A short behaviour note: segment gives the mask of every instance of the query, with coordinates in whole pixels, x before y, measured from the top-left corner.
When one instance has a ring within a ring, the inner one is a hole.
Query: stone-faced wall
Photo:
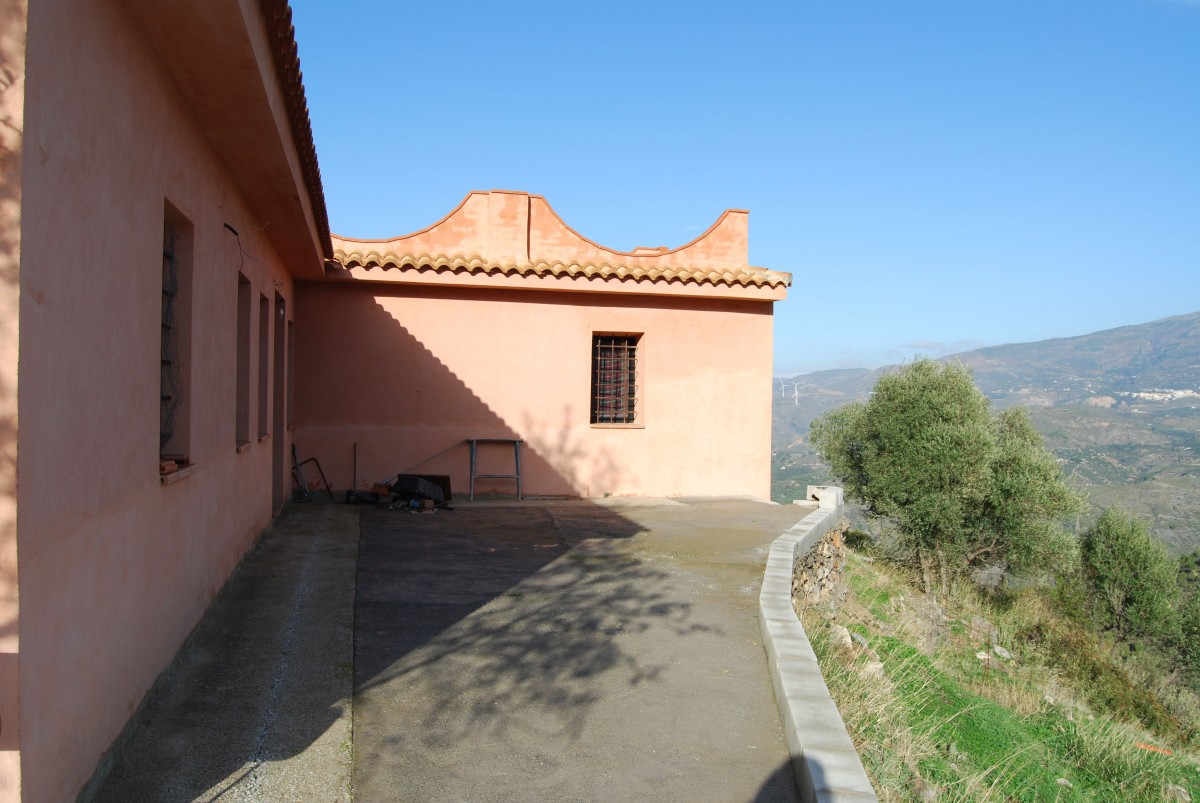
[[[843,582],[846,559],[844,536],[849,526],[847,521],[843,519],[807,551],[796,558],[793,568],[792,595],[794,604],[816,604]]]

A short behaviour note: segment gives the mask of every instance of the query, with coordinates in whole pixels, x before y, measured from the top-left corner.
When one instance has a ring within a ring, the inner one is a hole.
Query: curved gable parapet
[[[332,236],[335,259],[338,251],[356,253],[385,255],[420,254],[461,254],[488,256],[488,221],[491,193],[470,192],[454,209],[430,226],[412,233],[388,239],[361,239]]]
[[[742,269],[748,267],[748,211],[728,209],[699,237],[677,248],[655,247],[623,251],[598,244],[568,226],[543,197],[520,192],[494,190],[489,192],[472,191],[447,215],[430,226],[409,234],[383,240],[362,240],[333,236],[334,250],[361,250],[367,244],[379,253],[408,254],[474,254],[496,263],[554,262],[640,266],[670,266],[712,270]]]
[[[385,240],[362,240],[333,236],[334,260],[345,268],[383,268],[419,273],[428,272],[499,276],[546,277],[626,282],[651,282],[785,288],[791,284],[791,275],[748,265],[748,211],[727,209],[702,235],[677,248],[643,247],[624,252],[594,243],[567,225],[541,196],[499,190],[469,193],[457,207],[436,223],[417,232]]]
[[[622,264],[632,266],[668,266],[714,270],[742,269],[748,267],[748,211],[734,209],[726,210],[708,229],[695,239],[677,248],[657,247],[622,251],[603,246],[585,237],[565,223],[542,196],[530,196],[530,257],[532,261],[561,262],[579,262],[601,264]]]

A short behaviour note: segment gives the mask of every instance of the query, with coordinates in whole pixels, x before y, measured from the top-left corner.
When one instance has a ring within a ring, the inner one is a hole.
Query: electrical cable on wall
[[[235,238],[239,252],[239,264],[238,268],[241,273],[246,259],[257,261],[245,248],[241,241],[239,231],[227,222],[223,224],[224,228],[233,234]]]

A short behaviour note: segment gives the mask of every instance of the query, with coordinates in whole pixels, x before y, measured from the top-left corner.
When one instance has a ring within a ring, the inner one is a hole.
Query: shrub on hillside
[[[983,564],[999,564],[1014,570],[1059,570],[1074,565],[1076,541],[1059,527],[1060,520],[1082,508],[1081,496],[1065,483],[1059,467],[1021,408],[994,414],[965,367],[920,359],[880,378],[868,402],[845,405],[818,418],[811,426],[811,444],[843,484],[848,495],[865,503],[872,514],[894,522],[898,543],[886,551],[920,567],[929,590],[935,569],[945,590],[948,578]]]
[[[1176,626],[1175,606],[1178,598],[1176,562],[1171,559],[1164,545],[1153,538],[1146,523],[1114,507],[1106,510],[1095,524],[1085,532],[1081,545],[1084,576],[1091,590],[1094,613],[1102,626],[1115,632],[1119,639],[1126,640],[1132,637],[1159,637],[1171,634]]]
[[[1200,593],[1194,593],[1181,605],[1178,614],[1177,650],[1186,669],[1194,676],[1200,675]]]
[[[1089,704],[1098,711],[1105,712],[1119,720],[1141,723],[1161,737],[1168,739],[1184,739],[1184,729],[1179,721],[1150,690],[1137,685],[1120,665],[1105,655],[1095,636],[1082,627],[1065,620],[1044,619],[1030,624],[1019,636],[1041,646],[1050,662],[1072,686],[1082,691]]]

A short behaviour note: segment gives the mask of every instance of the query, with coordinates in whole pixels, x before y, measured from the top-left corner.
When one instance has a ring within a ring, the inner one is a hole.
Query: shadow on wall
[[[498,799],[524,799],[577,783],[607,783],[604,771],[571,781],[580,754],[613,768],[639,764],[638,783],[662,777],[668,765],[692,781],[692,753],[649,755],[647,740],[620,736],[652,718],[670,732],[670,710],[644,711],[643,704],[660,698],[659,689],[690,685],[695,667],[646,645],[695,637],[701,645],[725,630],[700,609],[653,552],[648,558],[625,543],[646,530],[637,512],[583,501],[463,506],[428,516],[383,508],[325,504],[291,505],[233,576],[146,712],[96,800],[293,800],[299,776],[334,784],[333,793],[307,791],[315,799],[337,799],[352,737],[352,786],[357,800],[425,799],[433,787],[445,798],[476,799],[485,786]],[[736,799],[795,800],[790,776],[764,759]],[[354,695],[352,736],[345,719],[350,672]]]
[[[96,791],[93,800],[273,800],[298,772],[282,763],[309,750],[344,753],[333,724],[345,715],[346,701],[325,678],[354,669],[353,784],[356,799],[420,799],[401,786],[431,766],[470,766],[469,774],[450,773],[438,780],[448,797],[459,782],[466,800],[478,794],[482,778],[526,787],[549,752],[578,750],[599,685],[609,688],[637,688],[679,669],[623,650],[622,639],[662,627],[683,636],[712,630],[694,618],[691,602],[670,598],[666,573],[621,549],[621,542],[642,532],[641,526],[611,509],[583,501],[556,505],[463,506],[431,517],[373,507],[293,505],[236,571],[144,714],[113,771]],[[353,614],[353,649],[327,631],[331,608],[342,629]],[[481,740],[495,746],[484,759],[472,753]],[[511,762],[530,759],[522,773]],[[505,766],[475,766],[490,759]]]
[[[350,622],[358,534],[356,510],[328,505],[287,508],[236,569],[169,667],[161,674],[124,735],[105,758],[78,800],[92,802],[300,799],[271,788],[270,766],[306,752],[321,740],[349,704]],[[313,799],[334,799],[318,793]]]
[[[586,497],[601,495],[594,492],[598,489],[627,487],[628,476],[606,449],[598,452],[590,450],[583,442],[575,424],[580,413],[565,404],[561,409],[561,416],[556,423],[551,423],[549,419],[539,420],[528,414],[523,415],[523,432],[527,443],[539,454],[543,455],[562,479],[579,494]],[[584,465],[588,467],[586,477],[583,470]]]
[[[429,517],[372,507],[292,506],[239,567],[198,629],[208,647],[187,649],[142,723],[100,800],[165,799],[143,790],[170,790],[170,799],[187,799],[218,789],[221,801],[271,797],[259,785],[272,765],[320,747],[345,710],[336,684],[306,683],[301,672],[354,672],[354,793],[363,799],[399,799],[395,779],[408,777],[419,766],[469,766],[477,756],[450,757],[480,735],[511,748],[498,754],[529,756],[531,773],[548,742],[567,752],[583,747],[580,735],[596,717],[597,687],[642,689],[676,668],[628,653],[621,639],[632,634],[707,632],[687,601],[665,595],[665,572],[623,550],[620,543],[644,530],[633,518],[594,502],[461,506]],[[381,287],[297,285],[295,437],[301,459],[317,456],[335,487],[350,486],[352,443],[359,443],[358,483],[377,481],[423,460],[422,473],[451,473],[457,490],[465,489],[465,446],[428,461],[427,457],[468,437],[520,437],[519,433],[374,299]],[[563,409],[562,437],[541,436],[526,452],[526,475],[548,488],[571,494],[579,480],[569,469],[587,454],[570,431],[571,409]],[[354,648],[325,649],[308,623],[324,609],[354,605],[341,618],[354,617]],[[523,779],[512,767],[496,766],[489,777]],[[354,601],[343,600],[337,589],[354,589]],[[121,778],[135,785],[136,795],[118,785]],[[595,470],[616,473],[619,467],[601,463]]]
[[[572,410],[564,408],[560,435],[548,438],[546,422],[535,422],[531,414],[521,423],[505,420],[375,298],[404,299],[410,293],[384,285],[297,284],[295,440],[300,458],[318,457],[333,487],[366,489],[398,473],[449,474],[455,493],[466,493],[469,483],[467,438],[524,438],[521,459],[525,493],[549,496],[579,496],[589,491],[576,466],[587,460],[593,481],[608,481],[620,471],[608,454],[587,454],[571,433]],[[500,444],[481,446],[479,473],[513,473],[513,452]],[[513,481],[492,480],[476,487],[483,492],[516,493]],[[483,355],[498,343],[476,343]],[[353,465],[354,443],[358,444],[357,466]],[[548,409],[546,421],[559,413]]]
[[[521,633],[507,647],[502,623],[491,617],[461,625],[474,612],[540,572],[581,539],[628,539],[641,528],[614,511],[582,503],[588,514],[548,513],[532,506],[477,509],[465,508],[428,518],[385,509],[361,508],[364,525],[355,615],[356,653],[341,655],[318,651],[330,664],[316,669],[354,668],[356,697],[404,675],[397,665],[432,641],[489,656],[472,682],[500,701],[494,712],[507,715],[522,701],[541,700],[577,726],[591,697],[577,684],[600,671],[628,671],[630,684],[652,677],[658,669],[641,667],[623,653],[602,621],[617,609],[628,627],[648,616],[682,623],[688,606],[671,605],[644,591],[655,579],[637,564],[615,565],[611,601],[602,607],[596,591],[585,589],[577,605],[543,610],[529,621],[539,624],[539,640],[558,630],[546,659],[534,667],[520,657],[535,646]],[[291,529],[291,517],[318,515],[324,506],[300,506],[286,512],[231,577],[193,636],[153,691],[128,743],[117,748],[113,772],[93,779],[95,800],[191,798],[219,789],[221,800],[255,792],[260,769],[311,749],[343,714],[345,702],[319,683],[307,686],[291,677],[301,641],[314,607],[328,602],[312,585],[359,535],[311,525]],[[316,455],[334,487],[350,487],[352,443],[359,443],[359,485],[383,478],[466,436],[518,437],[517,432],[361,288],[299,288],[297,294],[295,437],[301,459]],[[573,479],[559,474],[537,446],[522,453],[526,475],[563,494],[574,493]],[[421,472],[454,474],[456,490],[465,490],[466,446],[460,446],[421,467]],[[394,554],[393,548],[423,543],[429,554]],[[448,524],[451,532],[429,537],[428,522]],[[435,660],[442,647],[413,659],[419,664]],[[566,630],[566,616],[581,616],[579,627]],[[543,580],[556,584],[567,577],[555,570]],[[470,424],[445,422],[449,410]],[[343,587],[354,587],[352,565]],[[493,530],[497,520],[508,522],[502,533]],[[389,629],[399,623],[410,628],[402,634]],[[565,437],[557,446],[572,455]],[[452,682],[440,687],[449,696]]]

